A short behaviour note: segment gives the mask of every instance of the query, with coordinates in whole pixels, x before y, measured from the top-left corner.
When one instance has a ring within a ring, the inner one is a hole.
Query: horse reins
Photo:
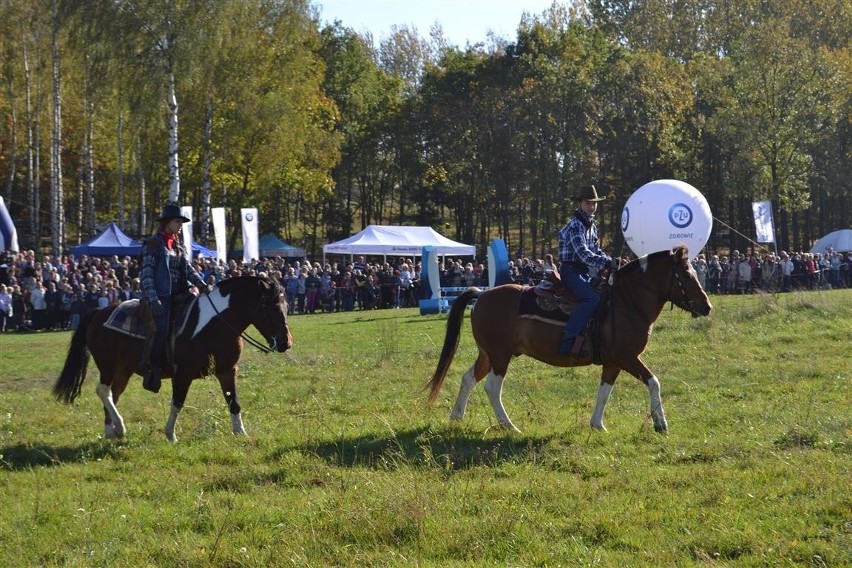
[[[222,315],[211,298],[209,292],[205,294],[205,295],[219,318],[231,332],[240,337],[250,344],[257,348],[264,353],[270,353],[274,348],[276,341],[273,336],[272,346],[265,346],[258,341],[247,335],[245,331],[239,333]],[[264,295],[258,309],[266,307],[266,296]],[[264,308],[264,315],[272,328],[271,323],[269,321],[269,317]]]

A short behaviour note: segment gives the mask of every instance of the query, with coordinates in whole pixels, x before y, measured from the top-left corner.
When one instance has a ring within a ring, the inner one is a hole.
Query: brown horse
[[[237,277],[221,281],[211,293],[203,295],[195,300],[182,327],[174,342],[174,372],[163,364],[164,378],[171,377],[173,391],[171,409],[165,428],[166,438],[175,443],[175,426],[193,380],[215,372],[230,411],[233,433],[245,435],[236,385],[237,369],[242,349],[244,329],[253,324],[269,344],[268,350],[246,335],[248,341],[267,351],[283,352],[292,346],[292,337],[288,328],[286,299],[280,285],[273,280],[254,277]],[[140,373],[139,362],[144,340],[103,326],[117,306],[90,311],[82,319],[72,337],[64,367],[52,390],[58,400],[71,404],[80,393],[85,378],[90,353],[101,373],[97,392],[103,403],[105,415],[105,437],[120,438],[126,434],[124,420],[117,410],[117,403],[133,373]]]
[[[669,251],[661,251],[632,261],[615,273],[607,310],[603,311],[600,325],[602,374],[595,409],[590,422],[593,428],[606,430],[603,420],[604,410],[617,377],[623,369],[643,382],[649,390],[653,423],[656,432],[667,432],[667,423],[660,396],[660,382],[640,358],[650,337],[652,326],[668,301],[697,317],[708,315],[712,306],[688,260],[687,247],[681,246]],[[464,416],[470,395],[477,382],[487,376],[484,387],[500,426],[517,431],[501,402],[502,386],[511,357],[525,354],[548,364],[563,367],[588,365],[593,363],[591,355],[580,360],[558,355],[558,348],[564,327],[562,323],[519,316],[519,304],[523,287],[515,284],[506,284],[484,291],[474,288],[468,289],[455,300],[450,311],[442,353],[435,372],[427,386],[430,390],[429,403],[433,403],[438,395],[458,346],[461,325],[467,304],[476,299],[470,319],[473,335],[479,350],[475,363],[463,376],[460,390],[450,419],[461,420]]]

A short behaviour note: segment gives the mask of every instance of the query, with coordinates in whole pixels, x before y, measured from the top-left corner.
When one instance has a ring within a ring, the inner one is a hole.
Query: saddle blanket
[[[122,302],[112,313],[104,324],[105,327],[135,338],[145,339],[147,335],[147,330],[143,320],[137,314],[139,307],[139,299],[133,299]]]
[[[524,287],[521,293],[519,305],[519,317],[536,319],[549,324],[564,326],[568,321],[574,306],[574,302],[561,301],[550,295],[543,295],[533,286]]]
[[[145,339],[147,335],[147,329],[142,318],[137,315],[140,305],[138,299],[132,299],[120,303],[112,313],[104,324],[105,327],[135,338]],[[190,311],[197,299],[193,296],[190,300],[178,308],[179,312],[172,322],[172,329],[177,331],[172,335],[180,335],[187,323]]]

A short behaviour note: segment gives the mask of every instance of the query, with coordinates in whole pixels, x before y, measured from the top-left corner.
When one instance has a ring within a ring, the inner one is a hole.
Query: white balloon
[[[694,259],[707,243],[712,229],[712,215],[708,202],[700,192],[689,184],[678,180],[656,180],[643,185],[630,196],[625,205],[622,213],[621,226],[626,242],[638,257],[662,250],[669,250],[681,244],[686,244],[689,250],[689,256]]]

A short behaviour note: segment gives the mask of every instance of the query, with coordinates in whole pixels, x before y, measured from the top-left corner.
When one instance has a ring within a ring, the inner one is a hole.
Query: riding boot
[[[159,391],[161,385],[162,369],[161,365],[164,353],[166,338],[160,336],[163,334],[155,334],[153,347],[151,351],[150,367],[143,377],[143,387],[147,390],[156,393]]]
[[[155,332],[149,331],[145,339],[138,364],[139,373],[144,375],[150,368],[151,354],[154,341]]]
[[[154,393],[158,393],[160,389],[161,385],[162,370],[158,367],[151,366],[145,374],[143,378],[143,386],[145,389]]]
[[[148,307],[146,300],[141,300],[137,314],[144,323],[146,328],[146,334],[138,365],[139,373],[144,375],[150,368],[151,353],[156,333],[156,323]]]
[[[584,348],[584,335],[572,336],[565,335],[562,339],[559,346],[558,354],[562,356],[568,356],[575,359],[582,359],[588,357],[589,353]]]

